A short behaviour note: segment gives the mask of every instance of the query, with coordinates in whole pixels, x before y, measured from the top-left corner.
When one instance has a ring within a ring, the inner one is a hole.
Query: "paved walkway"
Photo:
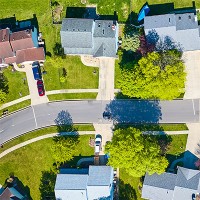
[[[55,136],[62,135],[74,135],[76,134],[77,136],[77,132],[67,132],[65,133],[55,133],[44,135],[31,139],[19,144],[12,147],[8,149],[1,153],[0,154],[0,158],[1,158],[13,151],[14,151],[20,148],[30,144],[44,139],[51,138]],[[92,131],[79,131],[78,134],[81,135],[89,134],[93,134],[96,132]]]
[[[144,134],[157,135],[176,135],[185,134],[189,134],[189,130],[183,130],[181,131],[145,131],[141,132]]]
[[[3,109],[13,105],[17,104],[26,100],[29,100],[30,99],[30,95],[26,95],[28,96],[25,96],[21,98],[15,100],[4,104],[1,106],[1,109]]]
[[[97,96],[97,100],[113,100],[115,95],[114,94],[114,84],[115,60],[114,58],[100,58],[99,78],[99,92]]]
[[[58,94],[69,93],[69,94],[72,93],[98,93],[99,89],[60,89],[62,90],[58,90],[46,91],[46,95]],[[31,97],[32,96],[28,95],[26,96],[25,96],[16,100],[6,103],[1,106],[1,109],[3,109],[16,104],[22,102],[26,100],[31,99]],[[120,89],[114,89],[115,94],[116,93],[120,92]]]

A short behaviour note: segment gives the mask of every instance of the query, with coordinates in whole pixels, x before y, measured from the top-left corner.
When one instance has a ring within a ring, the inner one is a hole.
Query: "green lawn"
[[[119,176],[120,180],[119,189],[119,199],[122,200],[142,200],[140,192],[138,188],[139,182],[140,182],[140,178],[136,177],[129,176],[123,169],[120,169],[120,173]]]
[[[12,106],[10,106],[4,109],[0,109],[0,116],[1,116],[4,110],[8,110],[9,112],[10,113],[11,113],[18,110],[26,107],[30,105],[31,104],[31,100],[25,100],[25,101],[18,103]]]
[[[48,95],[48,99],[51,101],[60,100],[75,99],[96,99],[97,93],[64,93],[62,94],[58,94]]]
[[[15,151],[0,159],[0,183],[3,185],[10,172],[14,172],[14,175],[19,178],[22,183],[30,189],[30,195],[33,200],[40,199],[40,193],[39,189],[40,181],[42,175],[42,171],[49,171],[52,167],[53,162],[54,162],[51,154],[52,138],[49,138],[33,143]],[[94,154],[94,149],[88,145],[90,137],[94,137],[94,135],[85,135],[80,137],[80,142],[77,147],[77,151],[75,156],[90,156]]]
[[[118,125],[114,128],[124,128],[133,127],[138,129],[142,131],[179,131],[188,130],[188,128],[186,124],[131,124],[125,125],[127,124],[120,124],[122,125]]]
[[[23,72],[13,71],[12,73],[12,69],[13,68],[9,67],[3,70],[3,74],[8,81],[8,93],[7,98],[5,102],[9,102],[27,95],[29,94],[29,91],[27,81],[25,80],[26,76],[27,75]],[[20,95],[21,92],[21,97]]]
[[[170,135],[172,139],[172,141],[166,153],[167,154],[166,156],[169,161],[169,163],[171,163],[178,158],[185,156],[183,154],[185,151],[187,140],[188,135],[186,134],[182,134],[180,135]],[[169,165],[170,167],[170,164]]]
[[[60,63],[52,63],[51,60],[47,60],[44,67],[47,72],[48,73],[43,76],[45,84],[45,88],[48,92],[48,90],[69,89],[81,89],[94,88],[92,89],[98,88],[98,68],[92,67],[88,67],[82,64],[80,57],[76,56],[67,56],[66,60],[65,58],[63,64],[59,69]],[[62,83],[60,81],[60,77],[62,76],[63,70],[63,66],[67,71],[67,78],[66,82]],[[93,73],[95,69],[96,73]]]
[[[18,144],[26,141],[36,137],[52,133],[56,133],[57,131],[57,127],[55,126],[50,126],[52,127],[48,127],[33,131],[19,137],[5,144],[4,144],[3,148],[0,148],[0,153]],[[73,127],[78,131],[93,131],[95,130],[92,124],[74,124]]]

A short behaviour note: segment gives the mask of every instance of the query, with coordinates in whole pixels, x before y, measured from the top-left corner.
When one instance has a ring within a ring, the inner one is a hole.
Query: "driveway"
[[[20,68],[15,64],[14,63],[14,68],[18,71],[25,72],[26,74],[28,84],[30,95],[31,101],[31,105],[35,105],[45,103],[49,102],[48,101],[48,99],[46,95],[42,96],[39,96],[37,86],[37,82],[34,78],[32,70],[32,66],[31,64],[27,64],[23,65],[25,66],[24,68]]]
[[[183,60],[185,61],[187,77],[186,82],[185,88],[185,92],[184,99],[191,99],[200,98],[200,51],[189,51],[183,53]]]
[[[113,58],[99,58],[100,65],[99,68],[99,91],[97,96],[97,100],[113,100],[114,98],[114,79],[115,59]]]

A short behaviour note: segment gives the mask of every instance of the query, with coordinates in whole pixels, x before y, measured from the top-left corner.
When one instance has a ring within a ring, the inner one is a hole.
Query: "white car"
[[[100,153],[101,149],[102,137],[102,136],[98,134],[97,136],[96,134],[95,143],[95,153]]]

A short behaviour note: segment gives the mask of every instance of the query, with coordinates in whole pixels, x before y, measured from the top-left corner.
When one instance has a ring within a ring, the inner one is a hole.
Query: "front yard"
[[[26,191],[28,194],[30,189],[30,194],[29,198],[36,200],[40,199],[40,191],[39,189],[40,185],[42,176],[42,172],[48,172],[52,167],[54,161],[51,154],[51,147],[53,143],[52,138],[49,138],[33,143],[15,151],[0,159],[0,183],[3,185],[10,172],[14,172],[14,175],[19,178],[19,179],[27,189]],[[84,135],[80,137],[80,143],[76,148],[77,150],[75,156],[79,157],[86,156],[90,156],[94,154],[94,149],[89,146],[89,138],[95,135]]]
[[[67,56],[63,61],[63,65],[60,64],[62,63],[55,63],[50,59],[45,62],[44,70],[48,73],[43,76],[45,84],[45,88],[48,92],[50,90],[67,89],[81,89],[94,88],[92,89],[98,88],[98,79],[99,77],[98,68],[94,67],[88,67],[82,64],[80,57],[76,56]],[[64,83],[60,82],[60,77],[62,77],[63,73],[63,68],[65,68],[67,74],[66,76],[66,80]]]
[[[27,85],[26,75],[25,73],[16,71],[12,71],[12,69],[13,68],[9,67],[5,69],[3,69],[3,74],[5,78],[6,81],[7,79],[8,87],[7,89],[6,89],[8,93],[7,92],[7,97],[5,103],[8,102],[9,102],[27,95],[29,94],[28,83]]]

